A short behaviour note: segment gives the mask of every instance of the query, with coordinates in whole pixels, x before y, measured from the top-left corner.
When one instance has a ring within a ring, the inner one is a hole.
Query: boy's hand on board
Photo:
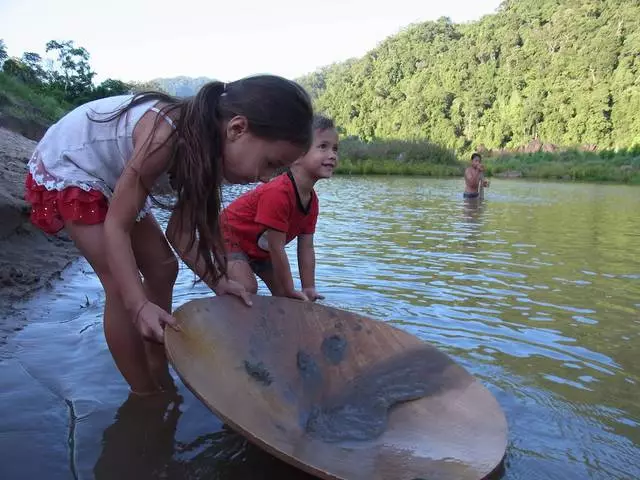
[[[315,288],[316,287],[306,287],[308,288],[303,288],[303,293],[305,294],[309,301],[314,302],[317,300],[321,300],[325,298],[324,296],[319,294]]]
[[[297,299],[305,301],[309,301],[309,299],[306,294],[300,291],[294,290],[290,290],[292,291],[285,292],[284,296],[295,299]]]

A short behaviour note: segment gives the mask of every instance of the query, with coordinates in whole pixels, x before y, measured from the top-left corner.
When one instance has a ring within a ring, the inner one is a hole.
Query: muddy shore
[[[0,128],[0,345],[4,344],[9,335],[25,326],[27,320],[17,307],[22,302],[39,289],[51,287],[52,283],[60,274],[79,254],[72,242],[63,234],[52,236],[45,234],[31,225],[28,217],[29,209],[23,197],[25,176],[27,171],[26,165],[37,142],[4,128]]]

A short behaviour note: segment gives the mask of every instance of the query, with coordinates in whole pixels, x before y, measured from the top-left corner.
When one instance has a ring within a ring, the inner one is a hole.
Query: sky
[[[182,0],[171,3],[145,0],[0,0],[0,38],[4,39],[9,55],[21,56],[26,50],[44,55],[45,43],[50,40],[72,40],[89,51],[91,68],[97,72],[96,81],[112,78],[128,81],[144,81],[159,77],[188,76],[203,76],[229,81],[253,74],[268,73],[295,78],[332,63],[363,55],[387,37],[414,23],[447,16],[457,23],[469,22],[495,12],[501,0],[449,0],[445,1],[421,0],[262,0]]]

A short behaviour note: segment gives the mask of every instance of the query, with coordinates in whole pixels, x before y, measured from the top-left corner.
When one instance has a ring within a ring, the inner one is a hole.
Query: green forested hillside
[[[491,149],[520,147],[535,138],[542,142],[565,146],[588,145],[600,149],[630,147],[640,143],[640,2],[627,0],[507,0],[496,13],[469,24],[457,25],[446,19],[413,25],[384,41],[362,58],[326,67],[299,80],[314,94],[317,107],[334,116],[347,135],[358,136],[364,140],[383,139],[426,139],[462,153],[484,146]]]

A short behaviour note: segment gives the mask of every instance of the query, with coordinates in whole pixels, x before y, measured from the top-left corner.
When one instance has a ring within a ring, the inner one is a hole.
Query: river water
[[[504,479],[640,479],[640,364],[637,353],[640,337],[640,187],[494,180],[481,204],[462,201],[459,180],[341,177],[318,183],[321,211],[316,239],[318,289],[326,296],[325,303],[392,323],[441,349],[470,371],[494,394],[508,418],[509,438]],[[254,447],[228,429],[180,383],[181,402],[162,399],[143,403],[127,397],[127,387],[115,369],[103,338],[101,318],[104,299],[98,280],[83,259],[66,270],[51,290],[43,291],[21,306],[31,322],[0,349],[0,479],[142,479],[146,478],[197,479],[309,479],[304,474]],[[194,286],[192,273],[182,265],[173,306],[210,293],[200,285]],[[294,243],[288,248],[293,272],[297,272]],[[240,190],[234,186],[224,192],[231,199]]]

